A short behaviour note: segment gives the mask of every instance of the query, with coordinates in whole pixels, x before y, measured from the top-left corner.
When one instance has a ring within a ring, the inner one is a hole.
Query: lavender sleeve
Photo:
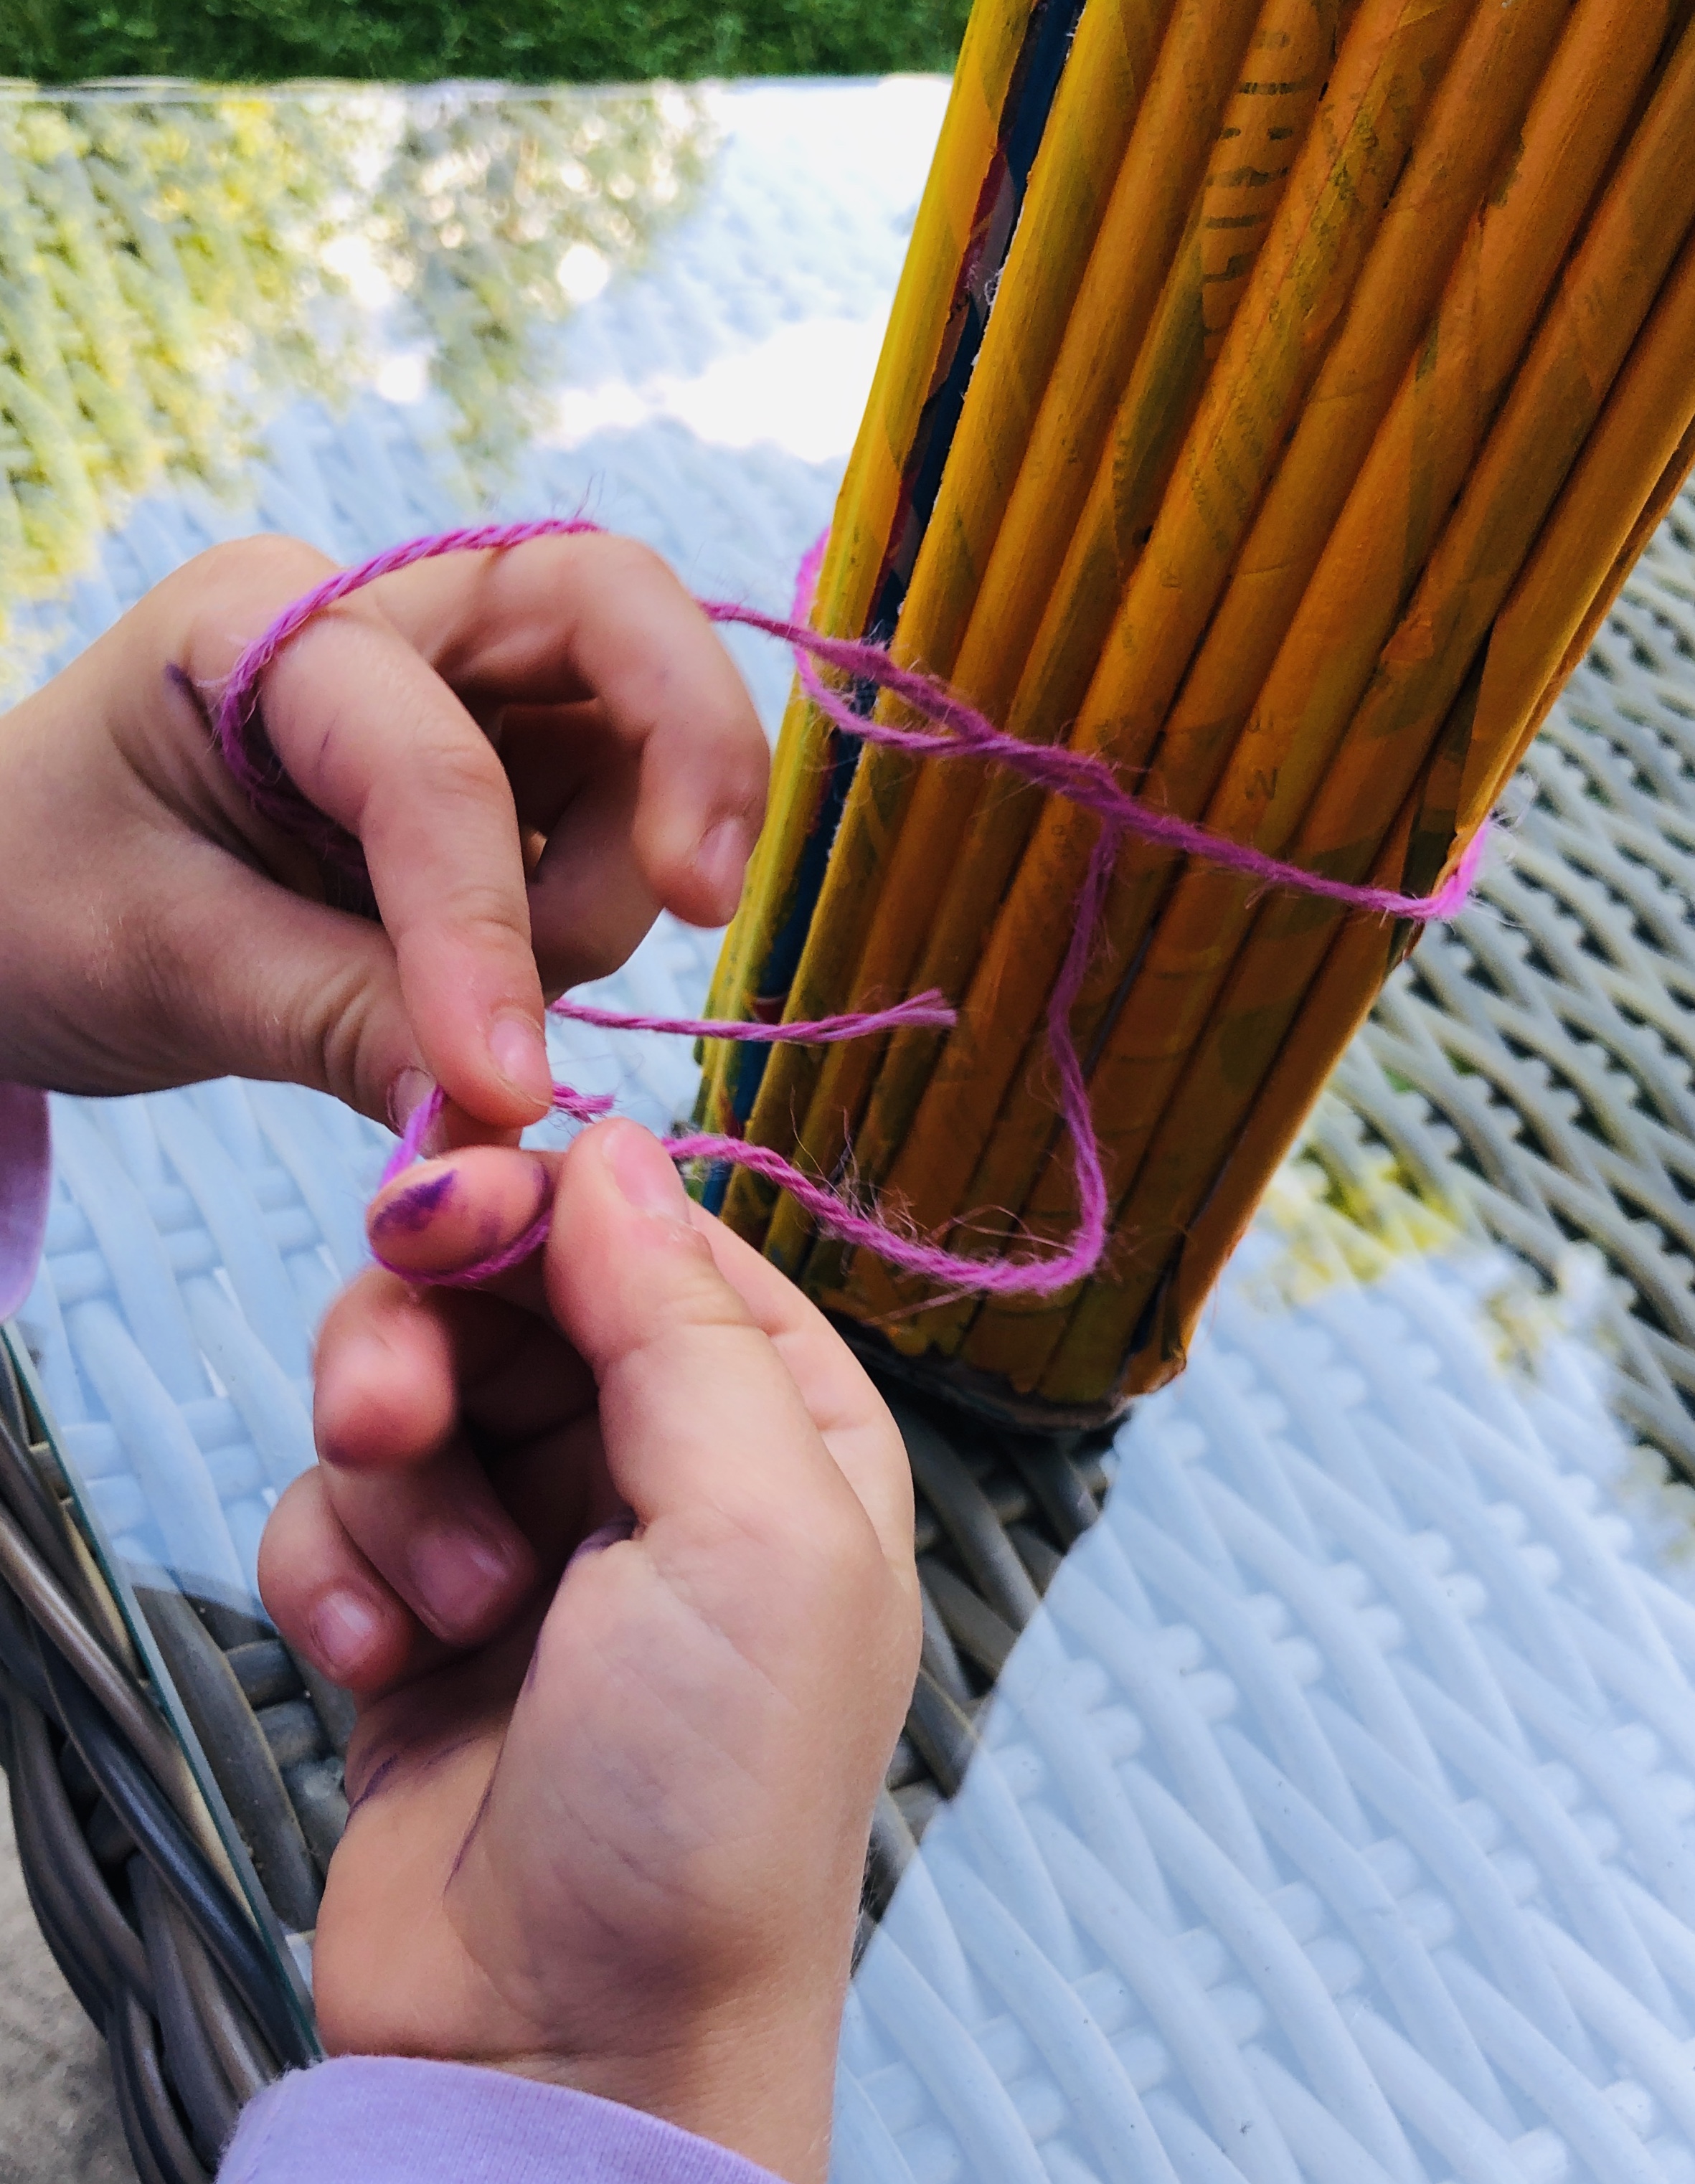
[[[31,1087],[0,1083],[0,1320],[16,1312],[32,1286],[45,1236],[50,1181],[50,1143],[46,1094]]]
[[[643,2113],[585,2093],[478,2067],[403,2058],[347,2056],[287,2075],[255,2098],[245,2109],[218,2172],[217,2184],[775,2184],[770,2173],[728,2150]]]

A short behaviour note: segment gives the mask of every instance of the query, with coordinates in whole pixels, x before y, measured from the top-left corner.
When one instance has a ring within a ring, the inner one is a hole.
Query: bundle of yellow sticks
[[[1342,881],[1425,893],[1455,867],[1695,460],[1695,0],[978,0],[863,427],[842,489],[812,615],[821,631],[884,642],[1023,738],[1100,754],[1146,802]],[[986,1258],[1068,1240],[1079,1218],[1070,1145],[1059,1125],[1045,1017],[1099,821],[984,762],[920,758],[842,738],[797,689],[780,738],[772,813],[714,985],[712,1013],[772,1022],[873,1008],[932,987],[958,1005],[957,1025],[834,1046],[711,1050],[700,1119],[786,1154],[923,1236]],[[1006,1418],[1061,1424],[1098,1420],[1176,1371],[1210,1286],[1331,1068],[1413,933],[1386,921],[1134,842],[1123,849],[1071,1029],[1084,1061],[1113,1210],[1112,1242],[1095,1278],[1050,1299],[940,1295],[820,1234],[796,1202],[739,1169],[707,1184],[726,1218],[867,1340]]]

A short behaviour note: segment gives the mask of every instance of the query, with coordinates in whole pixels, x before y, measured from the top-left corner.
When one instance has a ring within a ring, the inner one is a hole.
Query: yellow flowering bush
[[[81,568],[132,499],[164,478],[231,487],[278,404],[305,392],[333,398],[367,375],[370,315],[348,292],[348,265],[371,267],[411,325],[475,473],[508,463],[532,421],[544,333],[568,311],[583,265],[610,266],[638,257],[658,224],[683,203],[704,169],[711,130],[704,98],[670,88],[506,94],[300,86],[279,93],[223,93],[163,86],[52,96],[20,86],[0,92],[0,644],[19,603],[53,594]]]

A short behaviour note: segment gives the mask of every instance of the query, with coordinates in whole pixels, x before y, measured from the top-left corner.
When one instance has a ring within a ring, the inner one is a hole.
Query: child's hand
[[[705,619],[658,559],[626,540],[585,535],[423,562],[374,583],[314,620],[285,649],[262,683],[265,727],[296,786],[363,844],[382,925],[333,907],[335,884],[304,847],[254,816],[213,744],[208,717],[241,649],[332,566],[309,547],[265,538],[213,549],[159,586],[74,664],[0,723],[0,1078],[93,1093],[137,1090],[231,1072],[324,1086],[381,1119],[413,1105],[427,1072],[477,1122],[510,1131],[544,1112],[550,1089],[541,1029],[544,997],[624,961],[662,905],[701,926],[728,920],[764,807],[767,748],[744,687]]]
[[[286,1637],[362,1697],[347,1774],[353,1817],[332,1864],[315,1941],[315,1991],[326,2047],[478,2061],[565,2082],[655,2112],[806,2184],[824,2176],[835,2048],[872,1810],[916,1674],[918,1630],[910,1476],[897,1430],[856,1361],[809,1303],[750,1249],[689,1203],[658,1143],[631,1123],[588,1131],[562,1157],[482,1147],[414,1169],[383,1194],[371,1223],[387,1260],[428,1271],[471,1265],[520,1236],[553,1194],[550,1243],[491,1295],[410,1288],[380,1270],[358,1280],[332,1309],[319,1346],[316,1420],[322,1462],[287,1491],[270,1521],[260,1562],[265,1602]],[[566,1559],[610,1519],[616,1543]]]

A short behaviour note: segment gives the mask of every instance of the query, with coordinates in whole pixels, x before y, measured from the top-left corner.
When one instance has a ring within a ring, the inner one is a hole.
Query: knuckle
[[[521,898],[505,894],[495,883],[465,878],[444,892],[438,905],[437,928],[450,929],[456,942],[470,950],[477,959],[498,958],[515,947],[521,947],[528,963],[531,960],[528,926]]]
[[[622,533],[605,533],[590,541],[590,549],[605,573],[631,583],[649,584],[661,582],[676,588],[678,579],[661,554],[644,543]]]
[[[415,787],[420,787],[432,799],[443,802],[483,801],[493,795],[510,805],[512,800],[508,779],[493,746],[469,717],[433,725],[432,732],[416,736],[407,757]]]
[[[386,1017],[371,987],[365,962],[355,959],[322,973],[290,1010],[280,1013],[258,992],[248,997],[254,1020],[247,1033],[248,1050],[274,1056],[276,1073],[326,1092],[376,1120],[387,1123],[387,1088],[398,1057],[389,1050]]]
[[[321,552],[298,538],[282,534],[262,534],[217,543],[204,550],[177,572],[176,580],[191,596],[226,598],[234,590],[276,594],[278,600],[309,588],[336,566]]]
[[[672,1257],[672,1318],[707,1344],[715,1346],[727,1337],[763,1342],[741,1298],[721,1274],[706,1238],[692,1225],[679,1226],[670,1240]]]
[[[392,1057],[382,1049],[370,1010],[355,1003],[332,1014],[320,1028],[314,1061],[303,1061],[302,1069],[313,1068],[316,1084],[348,1106],[385,1125],[390,1121],[388,1111]]]

